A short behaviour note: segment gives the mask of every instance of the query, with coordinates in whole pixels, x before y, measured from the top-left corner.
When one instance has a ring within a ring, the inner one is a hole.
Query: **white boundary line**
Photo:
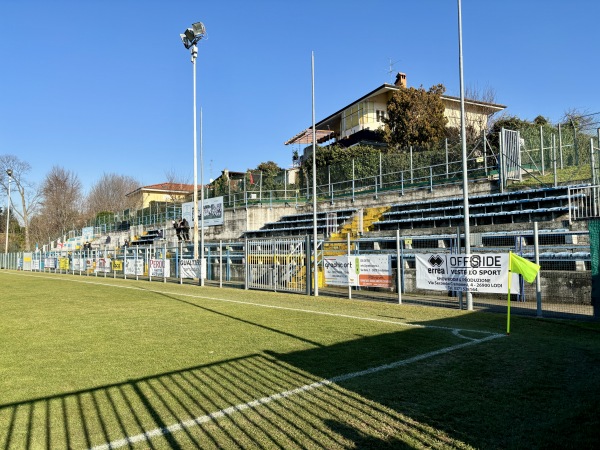
[[[430,325],[413,324],[399,321],[358,316],[305,309],[258,303],[239,300],[226,299],[201,295],[142,288],[134,286],[125,286],[118,284],[106,283],[94,281],[70,279],[62,278],[58,276],[43,276],[32,273],[34,277],[56,280],[110,287],[125,289],[138,290],[146,292],[201,299],[252,306],[311,314],[360,320],[391,324],[413,328],[436,329],[450,331],[458,337],[469,340],[477,340],[463,335],[460,332],[469,332],[490,335],[495,335],[496,333],[488,331]],[[12,275],[30,276],[32,275],[18,274],[12,273]]]
[[[166,427],[158,428],[136,435],[127,437],[92,447],[90,450],[109,450],[147,441],[153,438],[175,433],[185,429],[189,429],[220,418],[231,416],[238,412],[259,407],[266,404],[336,383],[386,370],[393,369],[470,346],[506,336],[499,334],[494,334],[478,340],[474,340],[419,355],[406,359],[360,371],[342,375],[323,380],[257,399],[247,403],[239,404],[205,415],[172,424]]]
[[[404,322],[334,313],[250,302],[183,293],[141,288],[139,287],[85,280],[67,279],[55,276],[47,276],[33,275],[46,279],[59,280],[117,288],[137,290],[152,293],[163,294],[216,301],[283,310],[336,317],[393,324],[408,327],[437,329],[451,331],[454,335],[469,341],[429,352],[406,359],[360,371],[341,375],[278,393],[242,404],[235,405],[212,413],[172,424],[166,427],[158,428],[136,435],[127,437],[92,447],[91,450],[106,450],[123,447],[187,429],[224,417],[232,415],[237,412],[258,407],[265,404],[343,381],[403,366],[460,349],[506,336],[504,335],[486,331],[436,326],[412,324]],[[461,331],[479,333],[489,335],[480,339],[472,338],[462,335]]]

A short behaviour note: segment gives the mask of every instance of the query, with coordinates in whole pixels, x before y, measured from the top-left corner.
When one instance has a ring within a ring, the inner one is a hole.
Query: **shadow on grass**
[[[0,448],[90,448],[103,449],[129,447],[186,449],[191,448],[360,448],[473,447],[498,448],[573,446],[580,448],[594,445],[598,422],[600,385],[598,345],[580,344],[585,329],[562,329],[560,340],[547,340],[553,329],[542,324],[534,331],[482,343],[489,334],[458,331],[462,323],[467,330],[473,323],[468,316],[422,323],[422,327],[399,327],[399,331],[356,339],[326,346],[273,326],[267,326],[173,297],[168,298],[273,333],[273,338],[296,338],[310,349],[289,353],[264,352],[73,392],[0,405]]]

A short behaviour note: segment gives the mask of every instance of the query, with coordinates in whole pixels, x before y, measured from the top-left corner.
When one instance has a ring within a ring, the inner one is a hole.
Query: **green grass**
[[[600,324],[512,317],[511,335],[485,341],[476,340],[504,332],[504,315],[358,301],[126,280],[2,271],[0,275],[0,343],[0,447],[6,449],[37,448],[88,448],[138,435],[139,442],[120,442],[131,448],[501,448],[596,447],[600,421]],[[144,437],[143,433],[161,429],[200,417],[188,427]],[[358,376],[357,372],[399,362],[407,362]],[[454,349],[422,359],[418,356],[448,348]],[[305,387],[333,377],[334,382]]]

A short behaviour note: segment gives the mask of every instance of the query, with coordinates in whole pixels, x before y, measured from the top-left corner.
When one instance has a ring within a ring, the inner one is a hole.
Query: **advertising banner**
[[[348,286],[379,287],[389,288],[393,286],[393,278],[390,255],[360,255],[356,256],[344,256],[324,257],[325,280],[327,285]]]
[[[23,253],[23,270],[26,271],[31,271],[32,269],[32,253],[30,252],[27,252]]]
[[[47,269],[56,269],[57,267],[57,263],[56,258],[52,257],[46,257],[44,260],[44,268]]]
[[[223,225],[224,219],[223,196],[208,199],[204,199],[204,226],[210,226]],[[193,226],[195,217],[194,213],[193,202],[187,202],[182,204],[182,218],[185,218],[191,226]]]
[[[144,275],[144,259],[127,259],[125,262],[125,275]]]
[[[149,264],[149,276],[154,277],[170,277],[170,261],[162,259],[150,259]]]
[[[92,241],[94,236],[94,227],[92,226],[88,227],[83,227],[82,230],[82,240],[85,241]]]
[[[181,278],[195,278],[199,279],[201,274],[200,270],[202,269],[202,274],[205,279],[206,271],[206,259],[202,259],[202,267],[200,267],[200,260],[186,259],[181,259],[179,265],[180,272]]]
[[[79,257],[73,257],[72,260],[72,267],[73,271],[81,271],[85,269],[85,260]]]
[[[113,271],[118,272],[124,271],[123,270],[123,261],[119,260],[112,260],[111,263]]]
[[[416,266],[417,288],[423,289],[447,291],[494,293],[508,293],[508,280],[509,258],[508,254],[475,253],[470,255],[433,253],[435,254],[416,254]],[[518,274],[512,274],[511,293],[520,294]]]
[[[94,268],[94,272],[99,273],[107,273],[111,272],[111,259],[109,258],[99,258],[97,261],[96,267]]]
[[[59,260],[59,268],[62,270],[69,270],[69,258],[67,257],[61,257]]]

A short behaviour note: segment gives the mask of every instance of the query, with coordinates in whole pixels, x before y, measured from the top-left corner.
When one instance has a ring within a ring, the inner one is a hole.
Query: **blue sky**
[[[105,172],[133,176],[143,185],[163,182],[171,172],[182,182],[193,182],[192,64],[178,36],[196,20],[205,23],[208,38],[199,44],[198,71],[198,105],[203,111],[204,180],[217,177],[223,168],[241,172],[271,159],[283,167],[290,167],[293,148],[282,143],[311,124],[311,51],[315,56],[315,90],[317,122],[392,78],[389,72],[391,58],[394,72],[406,72],[409,86],[444,84],[449,95],[459,95],[457,2],[453,0],[386,1],[326,0],[232,0],[181,2],[146,0],[96,0],[62,1],[0,0],[0,154],[14,154],[31,165],[30,181],[41,182],[54,164],[76,173],[87,191]],[[566,110],[575,108],[590,113],[600,111],[599,69],[597,25],[600,14],[600,3],[592,0],[552,1],[487,1],[463,0],[464,85],[496,91],[496,102],[509,106],[507,112],[529,120],[541,114],[556,122]]]

